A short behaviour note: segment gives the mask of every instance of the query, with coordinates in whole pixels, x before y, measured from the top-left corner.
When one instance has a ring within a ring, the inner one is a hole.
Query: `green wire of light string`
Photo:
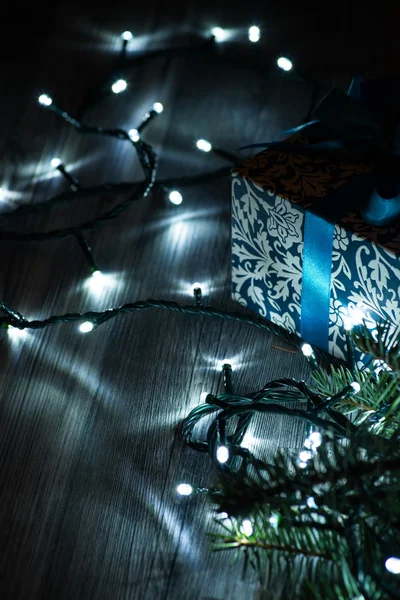
[[[136,151],[145,176],[144,180],[137,185],[133,184],[129,189],[130,193],[129,197],[96,218],[83,223],[78,226],[43,232],[20,233],[15,231],[0,232],[0,239],[21,241],[26,240],[42,240],[66,237],[71,235],[76,236],[85,231],[90,231],[99,228],[112,219],[116,218],[132,204],[142,198],[147,197],[154,185],[156,173],[157,157],[151,146],[141,140],[134,142],[130,139],[129,134],[121,128],[105,128],[85,125],[52,103],[46,110],[50,110],[82,134],[91,134],[111,137],[130,142]],[[74,191],[74,196],[77,197],[77,191]],[[44,204],[48,206],[49,202]]]
[[[258,392],[243,396],[227,393],[216,396],[208,394],[204,403],[193,409],[183,422],[182,433],[187,445],[196,451],[207,452],[220,469],[232,472],[238,471],[239,466],[236,457],[250,460],[250,452],[240,446],[250,423],[252,416],[257,413],[279,414],[300,419],[316,427],[330,432],[334,435],[340,437],[347,437],[354,432],[354,427],[348,419],[330,408],[333,405],[346,396],[355,393],[351,385],[347,386],[338,393],[324,401],[310,389],[304,382],[289,378],[272,381]],[[194,429],[201,419],[218,412],[207,430],[206,441],[201,441],[194,436]],[[226,463],[220,464],[216,458],[218,448],[221,444],[227,445],[230,456]],[[302,401],[307,403],[307,409],[290,408],[279,404],[288,401]],[[225,436],[227,423],[232,419],[239,417],[235,430],[231,435]],[[324,410],[333,420],[323,419],[319,415]],[[250,462],[254,465],[254,460],[258,461],[253,456]],[[223,365],[223,371],[227,370],[228,365]],[[295,387],[296,391],[286,388]],[[311,402],[312,410],[308,407]]]

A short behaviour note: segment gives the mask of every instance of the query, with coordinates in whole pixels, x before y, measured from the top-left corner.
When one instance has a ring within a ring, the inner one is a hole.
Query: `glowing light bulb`
[[[177,491],[179,495],[184,496],[188,496],[192,494],[193,493],[193,489],[191,485],[186,483],[182,483],[177,486]]]
[[[201,402],[205,402],[208,395],[208,392],[202,392],[200,395],[200,400]]]
[[[197,148],[202,151],[205,152],[210,152],[212,148],[212,147],[211,143],[206,140],[202,139],[199,139],[196,144]]]
[[[216,453],[216,457],[218,461],[219,462],[223,464],[227,462],[229,458],[229,451],[227,447],[225,446],[219,446]]]
[[[20,329],[9,324],[7,329],[9,335],[16,338],[21,337],[23,337],[26,333],[27,332],[23,329]]]
[[[228,513],[227,513],[223,511],[224,512],[219,513],[218,516],[221,519],[227,519],[228,517]]]
[[[395,557],[391,557],[386,560],[385,565],[386,568],[390,573],[395,574],[400,574],[400,558]]]
[[[247,536],[251,536],[253,532],[253,527],[251,522],[247,519],[246,519],[242,521],[241,531],[242,533]]]
[[[155,112],[159,114],[163,112],[164,108],[162,103],[158,102],[154,102],[152,107]]]
[[[360,390],[360,385],[359,383],[354,381],[355,382],[350,383],[350,385],[353,389],[355,394],[359,392]]]
[[[86,333],[92,331],[94,327],[94,323],[90,321],[85,321],[87,322],[83,322],[79,327],[79,329],[82,333]]]
[[[200,288],[202,295],[204,295],[208,293],[209,289],[209,284],[206,280],[202,282],[195,282],[192,284],[189,283],[186,288],[187,294],[192,295],[195,293],[195,288]]]
[[[312,458],[312,454],[310,451],[306,450],[299,452],[299,458],[301,462],[305,463]]]
[[[113,84],[111,87],[112,91],[116,94],[123,92],[127,87],[127,83],[125,80],[121,79],[120,79],[113,83]]]
[[[281,57],[277,59],[277,64],[279,68],[285,71],[289,71],[292,69],[293,65],[291,61],[287,58],[285,57]]]
[[[217,363],[217,369],[221,371],[223,369],[224,365],[229,365],[232,369],[233,371],[233,367],[230,360],[229,359],[225,359],[220,361]]]
[[[224,40],[226,37],[226,32],[220,27],[214,27],[211,29],[211,33],[215,38],[217,42],[219,42],[224,41]]]
[[[343,320],[344,324],[344,328],[346,331],[350,331],[353,329],[353,325],[352,320],[348,317],[344,317]]]
[[[110,283],[105,276],[99,269],[93,271],[91,275],[86,282],[84,287],[88,289],[92,293],[99,295],[103,293],[106,286]]]
[[[51,97],[46,94],[42,94],[38,97],[38,101],[41,105],[46,106],[50,106],[52,103],[53,102]]]
[[[139,141],[140,137],[140,135],[137,129],[130,129],[128,133],[129,136],[132,141],[135,142]]]
[[[308,507],[313,509],[317,509],[318,507],[316,503],[314,498],[313,497],[309,497],[306,502],[306,503]]]
[[[273,514],[269,519],[269,521],[273,528],[275,529],[278,527],[279,523],[279,515],[277,514]]]
[[[58,158],[53,158],[51,161],[51,166],[54,168],[58,168],[62,163],[62,161]]]
[[[314,353],[312,348],[310,344],[306,343],[302,345],[301,350],[303,354],[305,357],[309,357],[313,355]]]
[[[312,432],[309,436],[306,441],[309,441],[310,446],[305,444],[305,446],[310,448],[315,451],[322,443],[322,436],[320,432]]]
[[[352,307],[348,309],[349,316],[348,321],[352,324],[353,328],[354,326],[362,324],[364,319],[365,319],[366,315],[365,311],[360,307],[362,306],[357,305],[356,307]]]
[[[249,40],[254,43],[259,41],[260,37],[260,31],[259,27],[255,26],[251,26],[249,29],[248,34]]]
[[[133,36],[131,32],[129,31],[124,31],[121,35],[122,40],[127,41],[129,41],[133,39]]]
[[[169,197],[170,202],[175,205],[179,205],[182,203],[183,199],[183,198],[180,192],[176,190],[174,190],[170,192]]]

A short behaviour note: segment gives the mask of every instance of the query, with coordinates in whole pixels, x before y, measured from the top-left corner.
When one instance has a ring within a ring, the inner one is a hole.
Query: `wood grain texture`
[[[279,376],[308,377],[308,369],[301,357],[275,348],[277,338],[244,325],[159,311],[149,311],[114,319],[88,335],[78,334],[75,326],[66,325],[27,334],[16,341],[4,333],[0,336],[1,375],[0,466],[0,598],[16,600],[194,599],[233,600],[252,597],[257,585],[254,577],[243,581],[229,554],[211,555],[205,532],[213,526],[211,509],[202,496],[189,501],[177,498],[174,487],[183,480],[206,486],[212,483],[215,474],[207,458],[184,447],[180,430],[183,417],[198,404],[201,391],[217,392],[222,380],[215,361],[227,358],[235,361],[235,388],[246,393]],[[93,125],[135,127],[154,100],[162,101],[166,111],[147,130],[146,138],[160,152],[159,176],[183,175],[224,166],[222,159],[197,153],[193,142],[201,136],[228,150],[276,137],[280,130],[298,124],[307,113],[311,90],[300,78],[278,77],[267,70],[276,53],[291,53],[311,76],[322,79],[322,92],[333,82],[346,85],[352,72],[394,71],[399,41],[390,41],[392,18],[375,22],[374,36],[364,44],[371,18],[357,36],[356,13],[339,2],[329,26],[318,11],[308,15],[288,1],[261,11],[247,2],[228,11],[224,2],[165,2],[150,0],[141,6],[58,3],[56,9],[29,14],[21,26],[25,36],[13,54],[3,54],[6,91],[1,100],[1,184],[16,193],[7,197],[8,205],[39,201],[66,188],[61,177],[53,177],[48,161],[59,155],[85,185],[118,180],[134,180],[142,176],[135,157],[126,145],[114,140],[81,137],[52,115],[36,106],[35,93],[46,90],[73,115],[87,91],[101,81],[119,51],[118,33],[128,28],[135,32],[137,49],[162,47],[172,31],[183,36],[218,24],[236,30],[235,53],[250,54],[265,70],[265,77],[202,57],[160,57],[132,68],[130,88],[123,95],[104,100],[87,115]],[[74,239],[20,243],[0,242],[0,298],[29,318],[115,306],[125,302],[152,297],[189,301],[188,286],[195,280],[207,283],[206,301],[222,309],[238,309],[230,299],[230,183],[228,179],[184,191],[184,204],[172,207],[159,193],[140,201],[125,214],[90,237],[98,264],[110,277],[110,286],[98,297],[86,287],[87,267]],[[255,421],[251,432],[256,450],[270,453],[280,446],[297,447],[303,442],[303,427],[286,419],[267,416]],[[15,224],[23,230],[48,230],[88,218],[108,206],[110,199],[98,198]],[[267,35],[262,44],[250,48],[246,40],[246,25],[259,17]],[[5,26],[16,27],[18,15],[11,13]]]

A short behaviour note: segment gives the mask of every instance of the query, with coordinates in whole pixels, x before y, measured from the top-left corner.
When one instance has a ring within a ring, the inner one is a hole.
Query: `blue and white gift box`
[[[381,129],[390,130],[381,125],[378,118],[362,104],[360,111],[362,119],[343,118],[340,141],[335,126],[320,117],[325,111],[317,109],[318,120],[298,129],[284,142],[266,144],[266,149],[234,168],[232,188],[232,274],[233,298],[266,318],[341,359],[346,357],[346,338],[344,325],[362,315],[372,329],[378,320],[388,319],[400,325],[400,236],[398,215],[400,198],[398,183],[390,171],[398,169],[397,157],[382,141]],[[336,91],[327,98],[328,107],[337,119],[340,112],[349,113],[347,102]],[[343,137],[343,131],[352,119],[358,128],[363,118],[362,133],[351,131],[351,143]],[[357,113],[352,97],[342,94],[350,100],[350,112]],[[378,146],[385,151],[384,160]],[[363,355],[357,354],[356,358],[363,360]]]

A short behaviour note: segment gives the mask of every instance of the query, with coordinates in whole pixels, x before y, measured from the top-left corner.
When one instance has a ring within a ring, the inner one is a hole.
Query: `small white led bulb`
[[[386,560],[385,565],[386,568],[390,573],[395,574],[400,574],[400,558],[395,557],[391,557]]]
[[[358,382],[354,381],[355,382],[350,383],[350,385],[353,389],[355,394],[359,392],[361,388],[360,389],[360,384]]]
[[[137,129],[130,129],[128,133],[129,136],[132,141],[135,142],[139,141],[140,137],[140,135]]]
[[[199,139],[196,144],[197,148],[202,151],[208,153],[206,152],[210,152],[212,150],[212,146],[211,143],[206,140],[202,139]]]
[[[312,458],[312,454],[310,451],[306,450],[299,452],[299,457],[300,461],[305,463]]]
[[[177,486],[177,491],[179,495],[184,496],[188,496],[192,494],[193,493],[193,489],[191,485],[186,483],[182,483]]]
[[[311,449],[315,451],[322,443],[322,436],[320,432],[316,431],[309,434],[308,440],[309,440],[311,445]]]
[[[255,26],[251,26],[249,29],[248,34],[249,40],[254,43],[254,42],[258,42],[260,39],[260,31],[259,27]]]
[[[79,328],[82,333],[86,333],[92,331],[94,327],[94,323],[90,321],[85,321],[87,322],[83,322],[79,327]]]
[[[113,84],[111,87],[112,91],[116,94],[120,93],[126,90],[127,86],[127,82],[125,80],[121,79],[120,79],[113,83]]]
[[[223,464],[227,462],[229,458],[229,451],[227,447],[225,446],[219,446],[216,453],[216,457],[218,461],[219,462]]]
[[[62,161],[58,158],[53,158],[51,161],[51,166],[54,168],[58,168],[62,163]]]
[[[175,205],[179,205],[182,203],[183,199],[183,198],[180,192],[176,190],[174,190],[170,192],[169,197],[170,202]]]
[[[348,308],[349,318],[350,321],[353,326],[360,325],[362,324],[364,319],[365,319],[366,315],[365,311],[361,308],[362,307],[358,305],[355,307]]]
[[[279,515],[275,513],[270,516],[269,521],[271,525],[276,530],[279,524]]]
[[[92,272],[92,277],[95,278],[100,279],[103,275],[101,271],[97,269]]]
[[[159,114],[163,112],[164,108],[162,103],[158,102],[154,102],[152,107],[155,112]]]
[[[131,32],[129,31],[124,31],[121,35],[122,40],[127,41],[129,41],[133,39],[133,36]]]
[[[244,521],[243,519],[242,525],[240,529],[243,534],[247,536],[251,536],[253,532],[253,527],[251,521],[247,519],[245,519]]]
[[[198,282],[196,282],[192,284],[192,291],[195,292],[193,291],[199,288],[201,289],[202,287],[200,283]]]
[[[291,61],[288,58],[284,57],[279,57],[277,60],[277,64],[279,68],[285,71],[289,71],[292,69],[293,65]]]
[[[223,359],[225,360],[218,361],[216,365],[217,369],[220,371],[223,369],[224,365],[228,365],[229,366],[233,369],[232,361],[229,359]]]
[[[27,332],[25,329],[20,329],[9,324],[7,330],[9,335],[15,339],[22,338],[26,336]]]
[[[220,42],[224,40],[226,35],[225,31],[220,27],[214,27],[211,29],[211,33],[215,38],[217,42]]]
[[[317,509],[318,507],[316,503],[314,498],[313,497],[309,497],[306,502],[306,503],[308,507],[313,509]]]
[[[306,343],[302,345],[301,350],[302,352],[305,357],[309,357],[313,355],[313,350],[310,344]]]
[[[350,331],[353,329],[353,325],[352,320],[348,317],[344,317],[343,319],[344,327],[345,331]]]
[[[42,94],[38,97],[38,101],[41,105],[46,106],[50,106],[52,103],[52,98],[46,94]]]

